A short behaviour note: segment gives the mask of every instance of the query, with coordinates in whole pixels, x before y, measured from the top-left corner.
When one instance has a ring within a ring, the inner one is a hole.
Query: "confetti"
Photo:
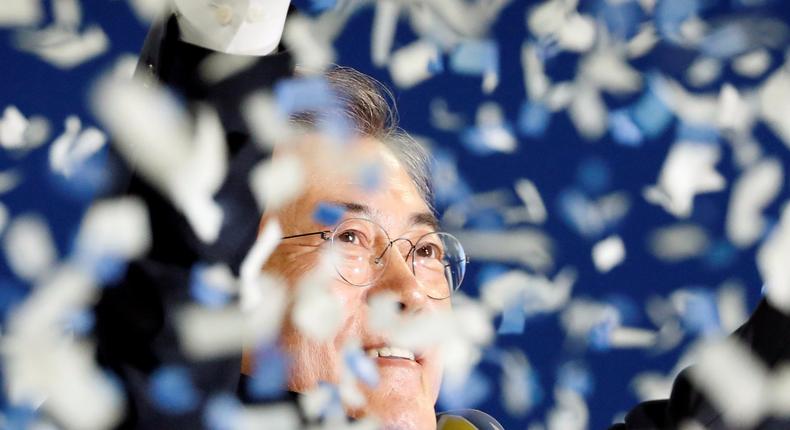
[[[554,407],[549,411],[547,419],[547,426],[548,430],[582,430],[588,427],[589,412],[583,397],[573,390],[555,388],[554,393],[556,403]]]
[[[210,84],[215,84],[221,82],[245,71],[251,68],[255,64],[256,56],[250,56],[228,55],[221,53],[214,53],[206,58],[199,66],[198,72],[203,80]]]
[[[597,270],[602,273],[608,272],[617,265],[621,264],[625,256],[625,248],[622,240],[619,236],[611,236],[595,244],[592,251],[593,261]]]
[[[381,67],[385,65],[389,60],[391,50],[395,35],[398,20],[401,10],[401,6],[399,2],[386,0],[377,3],[374,17],[371,41],[371,58],[374,65]]]
[[[608,110],[598,90],[590,84],[583,82],[578,82],[575,90],[575,94],[569,108],[569,114],[577,130],[581,136],[589,140],[595,140],[601,137],[606,131]]]
[[[169,4],[167,0],[129,0],[129,4],[136,15],[140,20],[147,23],[152,22],[162,14],[166,10],[166,6]]]
[[[149,395],[156,407],[166,413],[173,414],[182,414],[193,410],[198,406],[199,396],[193,383],[188,369],[184,367],[175,365],[166,365],[154,371],[150,377],[149,386]]]
[[[281,208],[301,194],[305,185],[305,173],[302,161],[297,155],[283,154],[260,162],[250,173],[250,187],[261,210],[276,210]]]
[[[732,67],[735,72],[745,77],[752,78],[758,78],[766,72],[770,66],[772,60],[769,52],[764,49],[758,49],[734,58],[732,62]]]
[[[53,269],[58,257],[58,253],[48,225],[43,218],[36,214],[26,214],[13,218],[8,226],[3,239],[3,248],[6,256],[6,260],[13,272],[20,278],[27,281],[32,281],[40,279]]]
[[[740,344],[737,339],[725,339],[701,344],[696,349],[697,364],[690,369],[689,376],[694,383],[705,395],[722,415],[726,424],[734,426],[752,426],[759,422],[765,410],[766,379],[767,375],[764,366],[745,345]],[[729,375],[722,379],[721,375]]]
[[[210,308],[219,308],[229,304],[236,291],[236,281],[229,267],[221,263],[217,263],[210,266],[202,263],[198,263],[191,269],[189,287],[192,298],[199,303]]]
[[[670,262],[683,260],[700,256],[709,246],[709,238],[707,232],[699,226],[691,224],[681,223],[670,226],[656,229],[648,236],[648,246],[651,252],[657,257]]]
[[[547,212],[545,206],[537,188],[533,182],[528,179],[518,179],[515,184],[515,191],[524,204],[526,208],[529,220],[534,223],[541,224],[547,219]]]
[[[65,123],[66,130],[53,142],[50,148],[49,157],[50,166],[52,170],[65,176],[69,177],[73,175],[87,159],[94,155],[103,148],[107,141],[107,136],[101,131],[93,127],[89,127],[83,130],[81,122],[79,118],[75,116],[70,116]]]
[[[554,263],[552,252],[553,243],[551,239],[539,230],[527,228],[519,228],[506,231],[481,231],[469,230],[451,232],[463,243],[467,255],[473,260],[523,264],[539,272],[550,268]]]
[[[41,0],[13,0],[4,4],[0,11],[0,27],[30,26],[38,24],[42,19],[44,15]]]
[[[184,305],[176,313],[176,327],[181,348],[189,358],[196,360],[208,360],[236,354],[241,351],[246,332],[245,327],[247,320],[244,314],[238,310],[230,308],[211,309],[200,305]]]
[[[329,65],[335,61],[336,55],[331,45],[330,41],[324,40],[315,33],[315,29],[310,18],[295,15],[287,20],[283,37],[283,42],[293,51],[295,58],[295,62],[303,67],[305,71],[317,74],[326,69]]]
[[[296,299],[291,316],[292,321],[297,329],[306,336],[318,341],[327,341],[335,336],[345,318],[345,311],[339,297],[331,292],[326,284],[327,279],[334,274],[334,268],[328,265],[328,258],[324,258],[325,262],[319,264],[318,268],[306,275],[299,281]]]
[[[765,293],[769,302],[786,313],[790,313],[790,288],[786,288],[790,283],[790,273],[787,262],[790,255],[790,206],[785,203],[782,209],[780,222],[760,247],[757,253],[757,265],[761,276],[765,283]]]
[[[536,383],[536,378],[526,356],[520,351],[515,350],[504,354],[501,361],[502,367],[502,372],[500,382],[502,387],[501,396],[501,401],[508,413],[514,416],[524,416],[536,405],[540,402],[542,394],[540,386]]]
[[[537,138],[542,137],[548,128],[551,117],[551,112],[547,109],[545,105],[538,103],[525,102],[522,106],[520,111],[518,123],[518,129],[521,134],[528,137]]]
[[[463,127],[465,120],[460,114],[456,114],[449,111],[447,102],[442,98],[437,98],[432,100],[430,105],[431,113],[431,122],[434,127],[441,130],[456,131]]]
[[[0,120],[0,145],[4,148],[13,150],[22,149],[32,149],[41,145],[48,139],[49,133],[49,122],[44,118],[38,116],[34,116],[29,119],[24,116],[15,106],[11,105],[4,110],[3,116]]]
[[[99,26],[93,25],[88,27],[80,34],[66,28],[54,27],[35,32],[29,31],[23,32],[17,35],[16,45],[19,50],[34,54],[56,67],[63,69],[71,69],[105,53],[109,47],[109,38]]]
[[[257,400],[266,399],[275,399],[281,396],[287,387],[287,380],[289,368],[289,362],[290,358],[276,347],[265,345],[255,349],[255,369],[253,374],[250,379],[247,387],[248,393],[252,398]]]
[[[435,45],[429,41],[422,40],[418,40],[395,51],[389,63],[389,69],[392,80],[398,87],[406,89],[414,86],[426,80],[435,74],[431,69],[430,64],[438,58],[441,54]]]
[[[644,196],[647,201],[661,206],[668,212],[679,218],[686,218],[691,215],[693,207],[693,200],[696,194],[719,191],[725,187],[725,178],[716,171],[715,167],[720,157],[720,150],[718,146],[687,142],[678,142],[672,146],[661,170],[658,186],[645,188]]]
[[[733,186],[727,214],[726,230],[728,239],[735,245],[741,248],[749,247],[762,237],[767,227],[768,223],[762,212],[776,197],[780,191],[784,181],[784,172],[781,162],[776,159],[766,159],[751,167],[740,176]]]

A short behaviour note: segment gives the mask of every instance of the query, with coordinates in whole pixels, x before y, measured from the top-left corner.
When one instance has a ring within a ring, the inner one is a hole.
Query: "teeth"
[[[371,349],[366,352],[368,356],[373,357],[393,357],[406,359],[414,361],[415,359],[414,353],[408,350],[400,348],[394,347],[381,347],[383,348]]]

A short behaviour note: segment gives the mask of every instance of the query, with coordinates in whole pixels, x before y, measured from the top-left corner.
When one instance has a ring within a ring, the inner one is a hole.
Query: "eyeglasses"
[[[453,292],[458,290],[463,279],[468,259],[458,239],[446,232],[433,232],[422,235],[414,241],[407,238],[390,239],[383,227],[370,220],[362,218],[352,218],[344,221],[331,230],[286,236],[283,240],[316,235],[331,243],[332,250],[337,253],[339,258],[335,263],[336,272],[346,282],[355,286],[369,286],[381,277],[389,261],[391,253],[386,252],[396,245],[411,268],[412,272],[429,297],[439,300],[449,298]]]

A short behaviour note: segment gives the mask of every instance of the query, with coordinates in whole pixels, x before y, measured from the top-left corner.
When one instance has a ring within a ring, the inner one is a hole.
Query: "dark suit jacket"
[[[645,402],[638,405],[628,413],[623,423],[612,426],[610,430],[639,429],[677,429],[684,421],[692,419],[707,429],[736,429],[724,421],[721,414],[691,382],[686,368],[676,379],[669,399]],[[772,306],[764,298],[747,322],[731,335],[742,341],[771,369],[781,362],[790,360],[790,318]],[[790,420],[784,419],[768,418],[758,425],[758,429],[790,429]]]

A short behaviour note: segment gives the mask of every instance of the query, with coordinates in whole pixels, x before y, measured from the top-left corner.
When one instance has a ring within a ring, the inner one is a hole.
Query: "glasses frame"
[[[331,230],[325,230],[307,233],[296,234],[282,237],[281,240],[291,239],[319,235],[323,241],[333,241],[338,227],[348,221],[359,220],[369,222],[379,227],[385,234],[388,243],[380,255],[375,258],[375,263],[379,264],[388,250],[392,248],[395,242],[402,241],[409,242],[410,248],[404,258],[408,263],[408,260],[416,249],[416,245],[420,243],[423,238],[432,234],[441,233],[449,235],[457,240],[459,240],[448,233],[440,231],[433,231],[422,235],[414,243],[408,238],[403,238],[390,239],[389,235],[383,227],[377,223],[367,218],[350,218],[340,222]],[[349,281],[343,276],[339,269],[335,265],[335,270],[342,280],[350,285],[358,287],[366,287],[372,285],[377,278],[373,278],[370,282],[363,284],[356,284]],[[457,288],[451,288],[450,294],[447,297],[439,298],[426,294],[429,298],[436,300],[444,300],[450,298],[463,282],[464,277],[462,276]],[[411,267],[412,275],[416,278],[416,274],[414,258],[412,256]],[[468,256],[464,255],[463,264],[469,264],[470,260]],[[445,270],[451,265],[444,265]]]

